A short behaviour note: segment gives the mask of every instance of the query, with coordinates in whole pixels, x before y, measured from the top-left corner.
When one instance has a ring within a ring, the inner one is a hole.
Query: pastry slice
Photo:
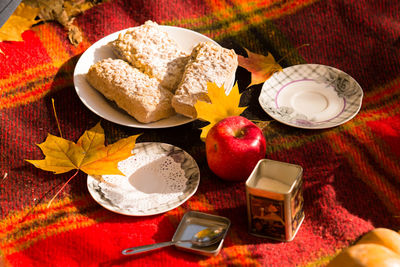
[[[207,94],[207,82],[215,82],[219,87],[223,86],[228,86],[233,79],[238,65],[238,61],[236,53],[232,50],[226,49],[211,42],[201,42],[193,50],[188,63],[186,66],[181,82],[178,87],[172,100],[172,105],[177,113],[193,118],[197,118],[197,113],[193,105],[199,100],[204,101],[209,101]]]
[[[155,78],[166,88],[172,92],[176,90],[177,86],[181,80],[184,69],[189,57],[187,53],[183,52],[175,40],[169,37],[168,33],[161,28],[156,22],[148,21],[143,25],[129,29],[124,34],[120,34],[118,38],[110,44],[115,54],[120,58],[130,63],[130,64],[149,76]]]
[[[161,86],[158,80],[150,78],[123,60],[117,59],[104,59],[91,66],[86,77],[87,81],[97,90],[110,100],[114,101],[118,106],[132,116],[138,121],[142,123],[148,123],[169,117],[175,113],[171,105],[171,99],[173,95],[170,91]]]

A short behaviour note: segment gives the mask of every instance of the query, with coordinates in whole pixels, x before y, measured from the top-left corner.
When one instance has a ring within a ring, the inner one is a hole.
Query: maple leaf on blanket
[[[211,103],[203,101],[197,101],[194,107],[197,112],[197,119],[198,119],[210,122],[211,123],[202,128],[201,127],[202,131],[200,137],[203,142],[207,135],[209,130],[218,122],[223,119],[232,116],[238,116],[248,107],[239,107],[241,93],[240,95],[237,83],[233,86],[228,96],[225,92],[224,86],[219,87],[214,83],[207,83],[207,88],[208,92],[207,95],[209,98]]]
[[[23,41],[21,36],[23,32],[31,28],[32,25],[36,24],[41,21],[36,19],[39,13],[39,8],[32,7],[21,2],[10,17],[0,29],[0,41]]]
[[[73,24],[74,18],[85,11],[102,2],[98,0],[23,0],[3,26],[0,29],[0,41],[23,41],[21,34],[29,29],[34,25],[40,22],[56,21],[64,27],[68,33],[68,38],[72,44],[77,45],[82,41],[82,35],[80,30],[77,26]]]
[[[282,71],[282,67],[277,63],[271,53],[266,56],[254,53],[245,48],[247,53],[248,57],[246,58],[238,54],[238,65],[242,67],[251,72],[251,82],[248,87],[259,84],[265,82],[268,78],[272,76],[272,74],[278,71]]]
[[[41,10],[38,15],[43,21],[56,21],[63,26],[68,33],[68,38],[72,44],[77,45],[82,41],[82,35],[80,30],[77,26],[73,24],[74,18],[81,13],[91,8],[97,4],[102,1],[88,0],[22,0],[33,7],[37,7]]]
[[[118,163],[132,155],[132,151],[135,145],[136,140],[139,135],[131,136],[120,140],[108,146],[104,146],[105,138],[104,131],[99,122],[96,126],[85,132],[79,139],[77,143],[49,134],[44,142],[38,145],[44,154],[46,159],[40,160],[26,160],[36,167],[48,171],[52,171],[56,174],[64,173],[74,169],[81,170],[90,175],[124,175],[118,168]]]
[[[136,135],[121,139],[111,145],[105,146],[105,138],[104,131],[99,122],[98,124],[84,133],[79,139],[77,143],[49,134],[44,142],[38,145],[46,158],[42,160],[25,160],[37,167],[46,171],[51,171],[58,175],[75,169],[77,170],[61,188],[48,203],[49,207],[55,198],[71,180],[75,177],[79,170],[81,170],[97,179],[101,179],[101,175],[124,175],[118,168],[118,163],[123,160],[131,156],[137,139],[140,135]],[[54,109],[54,101],[53,106]]]

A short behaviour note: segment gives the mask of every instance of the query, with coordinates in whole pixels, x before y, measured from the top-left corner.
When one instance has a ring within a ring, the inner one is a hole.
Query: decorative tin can
[[[264,159],[259,161],[250,176],[246,182],[246,192],[249,232],[254,235],[282,241],[291,241],[295,236],[304,218],[303,201],[302,178],[303,170],[301,166],[267,159]]]

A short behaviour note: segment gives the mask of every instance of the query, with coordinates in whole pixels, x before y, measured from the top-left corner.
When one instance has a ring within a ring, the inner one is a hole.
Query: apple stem
[[[241,129],[240,130],[235,132],[235,137],[238,138],[242,138],[245,134],[245,130]]]
[[[77,171],[69,178],[67,182],[63,184],[63,185],[57,192],[49,202],[47,206],[47,208],[49,208],[54,199],[58,196],[58,195],[65,187],[77,174],[79,171],[79,169],[77,169]]]

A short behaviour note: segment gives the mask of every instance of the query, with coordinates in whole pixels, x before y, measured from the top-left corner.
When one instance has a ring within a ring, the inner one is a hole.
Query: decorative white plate
[[[85,77],[91,65],[105,58],[117,58],[110,47],[106,45],[117,38],[119,34],[127,31],[129,29],[125,29],[111,34],[101,39],[88,48],[81,56],[76,65],[73,78],[76,91],[82,102],[94,113],[103,118],[115,123],[127,126],[139,128],[164,128],[176,126],[188,123],[194,120],[179,114],[156,122],[144,124],[139,122],[124,111],[120,109],[96,90],[87,82]],[[200,42],[208,41],[220,45],[211,39],[197,32],[183,28],[171,26],[164,26],[160,25],[180,46],[182,50],[190,53],[193,47]],[[230,86],[225,86],[227,93],[230,91],[234,83],[234,76]]]
[[[134,155],[125,160],[119,162],[118,167],[125,176],[119,175],[104,175],[100,177],[103,179],[97,179],[89,175],[87,181],[88,190],[95,201],[108,210],[124,215],[141,216],[152,215],[162,213],[178,207],[191,197],[197,190],[200,180],[200,172],[197,164],[193,158],[186,152],[179,148],[168,144],[147,142],[148,143],[137,143],[133,151]]]
[[[313,64],[302,64],[286,68],[281,72],[274,73],[263,85],[259,98],[259,102],[262,108],[272,117],[278,121],[291,126],[307,129],[322,129],[337,126],[346,122],[353,118],[359,111],[361,107],[363,95],[362,87],[350,76],[344,72],[335,68],[323,65]]]

